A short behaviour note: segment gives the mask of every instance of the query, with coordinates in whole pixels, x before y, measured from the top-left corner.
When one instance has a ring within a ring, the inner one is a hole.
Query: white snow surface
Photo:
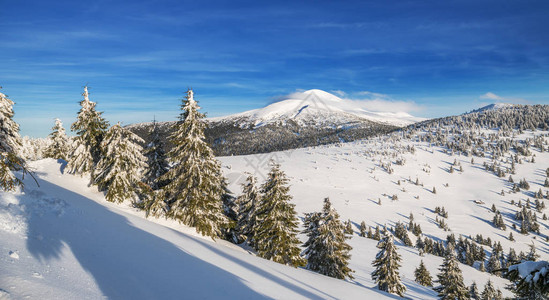
[[[243,126],[250,124],[257,126],[278,122],[285,122],[288,120],[293,120],[303,125],[319,125],[319,122],[329,124],[339,123],[340,124],[356,121],[367,120],[399,126],[405,126],[426,119],[415,117],[405,112],[381,112],[368,110],[360,101],[356,101],[340,98],[330,93],[317,89],[313,89],[300,93],[293,93],[291,97],[271,104],[263,108],[248,111],[223,117],[209,118],[211,122],[241,122]]]
[[[63,173],[64,164],[51,158],[30,163],[40,181],[40,188],[27,179],[25,192],[0,193],[0,211],[3,224],[0,231],[0,299],[104,299],[274,299],[348,299],[393,297],[373,288],[367,277],[351,282],[330,278],[302,269],[293,268],[259,258],[237,246],[221,240],[214,241],[197,235],[193,229],[162,219],[146,220],[143,213],[129,207],[127,203],[119,205],[106,202],[102,193],[97,192],[95,187],[88,187],[88,179]],[[368,247],[375,249],[374,242],[364,240]]]
[[[524,162],[516,165],[516,174],[512,175],[516,182],[524,178],[531,184],[530,190],[509,194],[512,185],[507,181],[508,177],[500,178],[484,169],[483,162],[492,163],[490,158],[474,157],[473,165],[470,157],[455,154],[445,153],[443,148],[423,142],[404,140],[400,142],[394,142],[383,137],[334,145],[319,146],[264,154],[224,157],[220,158],[224,165],[225,176],[229,179],[231,190],[239,193],[241,184],[246,177],[245,172],[250,172],[258,177],[259,183],[265,180],[270,159],[277,160],[290,179],[291,191],[298,215],[321,210],[324,197],[329,197],[334,207],[344,220],[350,219],[354,225],[355,234],[350,242],[353,247],[351,265],[366,282],[370,280],[371,262],[375,256],[376,250],[370,240],[358,237],[359,225],[364,220],[367,226],[393,226],[399,221],[408,224],[410,211],[414,216],[414,222],[420,225],[424,235],[436,240],[446,240],[446,235],[454,233],[457,239],[461,235],[467,237],[481,234],[501,243],[506,255],[510,248],[528,253],[530,243],[534,243],[541,260],[549,260],[549,243],[543,238],[548,234],[549,222],[540,217],[548,211],[537,213],[542,235],[537,237],[533,234],[523,235],[516,229],[512,229],[512,224],[520,225],[513,217],[518,208],[516,202],[534,201],[532,194],[541,188],[544,194],[548,189],[543,187],[546,169],[549,165],[549,153],[534,150],[536,163]],[[409,281],[413,279],[413,271],[422,259],[414,248],[402,247],[399,252],[403,255],[401,275],[408,289],[406,297],[417,296]],[[505,295],[512,296],[505,286],[509,281],[477,270],[460,263],[460,267],[464,274],[465,284],[469,285],[474,281],[482,288],[489,278]],[[445,207],[450,216],[445,220],[451,231],[445,231],[436,226],[434,208]],[[426,255],[423,259],[434,280],[443,259],[439,257]],[[493,213],[490,209],[493,203],[503,215],[507,230],[496,229],[492,224]],[[521,140],[547,134],[546,131],[529,131],[516,137]],[[450,173],[449,169],[455,160],[463,166],[463,172]],[[390,163],[394,172],[390,174],[381,168],[381,163]],[[415,153],[400,153],[397,149],[415,146]],[[404,159],[404,165],[397,165],[396,159]],[[511,231],[516,241],[509,241],[508,236]],[[428,293],[418,297],[430,298],[434,295]],[[408,234],[415,245],[416,237],[412,234]],[[397,195],[398,201],[391,201],[392,195]],[[489,253],[492,247],[483,246]],[[434,186],[437,191],[436,195],[431,192]],[[417,177],[421,185],[414,184]],[[489,129],[486,134],[495,133]],[[499,195],[503,189],[506,195]],[[381,198],[382,206],[377,204]]]

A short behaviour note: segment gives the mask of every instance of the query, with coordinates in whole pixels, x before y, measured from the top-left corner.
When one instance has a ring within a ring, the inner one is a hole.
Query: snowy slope
[[[257,155],[225,157],[221,158],[233,190],[239,191],[239,184],[245,177],[243,172],[251,172],[263,181],[268,171],[267,163],[271,159],[278,161],[291,179],[291,191],[299,214],[321,210],[323,197],[329,197],[343,219],[351,219],[356,233],[362,220],[369,226],[384,225],[393,226],[398,221],[408,224],[410,211],[415,215],[414,222],[420,224],[424,235],[437,240],[446,240],[447,234],[463,235],[467,237],[479,234],[501,243],[506,254],[510,248],[527,253],[529,244],[534,243],[542,259],[549,260],[549,244],[544,238],[549,232],[549,222],[537,217],[542,226],[541,237],[532,234],[523,235],[517,230],[511,228],[511,224],[517,224],[513,217],[518,208],[510,200],[526,202],[540,187],[545,195],[548,189],[543,187],[546,169],[549,165],[549,153],[533,150],[537,162],[517,164],[516,181],[525,177],[531,185],[531,190],[509,195],[510,185],[506,178],[500,178],[484,169],[483,162],[491,163],[490,158],[474,157],[475,162],[471,164],[471,158],[444,152],[443,148],[428,143],[382,137],[381,138],[334,145]],[[505,280],[476,270],[468,266],[461,264],[467,286],[475,280],[481,290],[489,277],[505,294]],[[369,248],[361,245],[370,241],[355,236],[352,243],[355,248],[352,260],[354,268],[371,271],[369,264],[370,260],[357,258]],[[434,208],[442,205],[450,213],[447,222],[451,231],[445,231],[439,228],[435,222]],[[405,258],[402,274],[407,278],[413,278],[412,270],[419,264],[420,256],[410,255]],[[508,228],[505,232],[492,226],[493,214],[490,209],[493,204],[501,211]],[[433,257],[424,258],[432,275],[438,273],[437,267],[440,261]],[[525,132],[516,138],[521,140],[548,133],[543,131]],[[450,173],[449,169],[455,159],[463,166],[463,172]],[[389,174],[380,164],[392,162],[393,173]],[[401,254],[417,253],[417,249],[404,247]],[[416,150],[414,154],[401,150],[413,145]],[[516,242],[509,241],[507,237],[512,231]],[[396,159],[404,159],[404,165],[396,165]],[[392,195],[397,195],[399,201],[391,201]],[[422,185],[414,184],[417,177]],[[434,186],[437,191],[436,195],[431,192]],[[501,190],[505,190],[505,196],[500,195]],[[475,204],[476,199],[485,204]],[[410,234],[414,244],[416,237]],[[378,200],[383,201],[381,206],[377,204]],[[490,247],[484,246],[485,250],[490,251]]]
[[[210,122],[227,122],[238,123],[245,127],[250,125],[257,126],[279,122],[283,123],[292,120],[301,125],[316,126],[326,124],[341,124],[366,120],[399,126],[403,126],[424,120],[423,118],[418,118],[404,112],[379,112],[369,111],[357,102],[343,99],[324,91],[316,89],[312,89],[301,93],[292,94],[290,98],[279,101],[262,108],[248,111],[224,117],[210,118]]]
[[[296,269],[258,258],[236,246],[224,241],[213,241],[196,235],[192,229],[164,220],[151,221],[143,218],[143,214],[123,205],[118,205],[106,202],[102,194],[87,186],[87,179],[63,173],[63,165],[51,159],[46,159],[30,164],[35,169],[41,186],[37,188],[30,180],[26,180],[26,192],[0,193],[0,298],[65,299],[97,299],[105,297],[112,299],[259,299],[266,298],[289,299],[348,299],[393,297],[373,289],[367,275],[360,271],[355,283],[330,278],[302,269]],[[418,299],[426,296],[419,286],[408,282]],[[369,261],[373,256],[371,251],[357,255]],[[376,249],[370,240],[364,247]]]
[[[87,185],[87,179],[63,173],[63,165],[51,159],[31,163],[36,170],[41,186],[37,187],[28,179],[26,192],[2,193],[0,199],[0,271],[0,289],[12,298],[69,299],[95,299],[103,297],[121,299],[160,299],[185,297],[208,299],[231,298],[250,299],[265,298],[288,299],[375,299],[396,297],[378,291],[371,279],[371,263],[377,252],[376,241],[355,236],[349,241],[353,248],[351,266],[356,271],[353,282],[334,279],[301,269],[292,268],[258,258],[235,245],[219,240],[215,242],[196,235],[193,229],[165,220],[145,220],[142,213],[129,208],[127,204],[118,205],[106,202],[102,194]],[[346,202],[337,194],[342,193],[343,183],[339,187],[330,185],[305,192],[303,184],[309,170],[294,180],[292,190],[299,211],[319,210],[321,205],[321,196],[330,195],[345,218],[352,217],[351,211],[364,212],[364,203]],[[429,254],[421,258],[415,249],[400,246],[399,251],[403,258],[402,279],[408,290],[406,296],[413,299],[434,299],[437,295],[431,290],[413,282],[413,271],[422,258],[433,276],[443,259]],[[462,264],[467,284],[472,280],[482,285],[489,276]],[[400,210],[387,203],[384,213],[388,219]],[[332,149],[339,154],[342,149],[335,147],[319,151],[316,158],[321,162],[326,150]],[[503,287],[505,280],[491,276],[496,285]],[[305,150],[300,150],[294,158],[311,155]],[[295,177],[297,169],[286,166],[289,173]],[[347,186],[352,194],[354,189],[352,180]],[[333,194],[325,193],[325,189],[334,189]],[[325,160],[327,168],[335,166]],[[225,162],[237,158],[222,158]],[[366,219],[368,214],[359,214]],[[388,221],[381,216],[382,223]]]

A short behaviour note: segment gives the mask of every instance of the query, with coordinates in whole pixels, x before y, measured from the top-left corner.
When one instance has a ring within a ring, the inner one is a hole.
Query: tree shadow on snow
[[[238,277],[210,263],[187,253],[170,242],[136,227],[125,217],[116,213],[88,198],[41,179],[41,189],[31,190],[19,197],[20,202],[29,208],[27,248],[34,257],[45,262],[55,259],[59,259],[64,248],[68,247],[83,268],[91,274],[104,296],[110,299],[177,299],[188,298],[217,299],[222,298],[261,299],[266,297],[252,290]]]
[[[254,273],[254,276],[262,277],[270,281],[273,286],[278,285],[288,289],[308,299],[323,298],[336,298],[336,297],[318,289],[300,280],[296,277],[280,272],[274,267],[269,267],[270,264],[275,264],[277,263],[265,261],[264,268],[259,267],[230,254],[229,251],[225,251],[213,246],[210,242],[204,240],[196,237],[188,236],[188,238],[193,239],[193,241],[200,244],[217,255],[223,258],[236,263],[247,270]],[[185,236],[183,233],[173,230],[176,235]],[[260,258],[250,256],[250,260],[256,260]]]
[[[60,163],[60,173],[63,174],[64,174],[64,171],[68,163],[66,163],[68,162],[62,159],[58,159],[57,161],[59,165]]]

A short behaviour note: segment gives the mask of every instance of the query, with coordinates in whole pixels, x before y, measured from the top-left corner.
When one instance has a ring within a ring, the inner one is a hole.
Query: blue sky
[[[173,120],[178,116],[179,102],[187,87],[192,87],[203,109],[210,116],[219,116],[261,107],[286,94],[314,88],[345,93],[345,97],[353,99],[378,98],[417,116],[434,117],[465,112],[491,102],[549,103],[549,1],[216,1],[0,1],[0,83],[3,92],[16,102],[15,111],[23,135],[46,136],[53,125],[53,118],[60,117],[68,128],[75,119],[83,85],[89,84],[92,99],[112,124],[120,120],[123,124],[153,120]]]

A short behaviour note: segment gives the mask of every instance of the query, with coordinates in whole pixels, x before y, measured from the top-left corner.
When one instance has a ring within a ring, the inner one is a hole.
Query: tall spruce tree
[[[155,119],[153,122],[153,127],[149,133],[149,139],[151,142],[147,144],[144,150],[144,154],[147,159],[147,164],[145,173],[143,179],[144,183],[140,183],[140,195],[144,200],[144,206],[143,206],[147,216],[151,215],[155,217],[158,217],[165,214],[168,209],[167,205],[164,199],[159,196],[159,190],[168,183],[159,179],[169,171],[169,165],[167,156],[164,150],[164,144],[159,134],[157,125]]]
[[[246,182],[242,184],[242,194],[237,199],[238,207],[237,232],[243,235],[248,244],[256,250],[257,248],[255,241],[257,233],[259,221],[257,217],[257,210],[260,205],[261,197],[257,185],[257,178],[251,174],[247,175]]]
[[[62,123],[60,119],[56,118],[55,120],[55,124],[49,136],[51,143],[45,150],[44,155],[50,158],[67,160],[70,149],[68,138]]]
[[[298,228],[298,221],[295,210],[295,205],[290,202],[292,198],[289,194],[288,179],[284,172],[280,169],[280,165],[272,161],[270,163],[271,169],[267,176],[266,182],[262,184],[260,190],[263,195],[257,214],[260,221],[257,231],[255,242],[256,243],[258,256],[284,264],[296,267],[305,265],[306,261],[300,256],[299,239],[297,238]]]
[[[381,240],[377,243],[377,248],[381,249],[377,254],[375,259],[372,264],[376,268],[372,273],[372,279],[377,283],[378,289],[384,291],[395,294],[403,297],[406,287],[402,284],[398,269],[400,268],[401,256],[397,253],[397,249],[394,243],[394,239],[391,233],[387,231]]]
[[[93,172],[94,183],[97,184],[100,190],[106,191],[106,200],[113,202],[121,202],[126,199],[134,197],[137,185],[141,178],[141,172],[145,165],[145,158],[142,154],[142,147],[139,145],[144,141],[132,132],[116,124],[107,131],[101,144],[102,153],[101,158]]]
[[[480,299],[485,300],[493,300],[497,299],[497,292],[490,279],[488,281],[485,285]]]
[[[362,237],[366,237],[367,233],[367,227],[364,221],[362,221],[360,225],[360,231],[359,235]]]
[[[501,271],[500,271],[502,267],[500,260],[496,252],[493,249],[492,254],[489,259],[486,266],[486,271],[495,275],[499,276],[501,275]]]
[[[174,131],[170,137],[173,147],[168,155],[174,166],[158,180],[168,182],[162,189],[158,196],[166,203],[167,217],[175,219],[189,226],[195,227],[198,232],[213,238],[222,236],[221,228],[228,225],[228,221],[223,212],[222,198],[224,194],[223,179],[220,163],[216,159],[212,150],[205,141],[204,131],[206,127],[206,123],[202,121],[204,115],[197,110],[200,108],[195,100],[193,91],[189,89],[186,96],[181,105],[182,111],[180,119],[174,126]]]
[[[12,191],[18,186],[23,186],[22,178],[16,177],[13,172],[16,171],[23,171],[23,176],[27,171],[25,161],[19,154],[22,143],[19,133],[19,126],[13,119],[14,114],[13,109],[14,102],[7,98],[6,94],[0,93],[0,190]]]
[[[305,228],[304,232],[309,238],[304,245],[305,249],[303,253],[308,262],[306,268],[324,275],[340,279],[348,278],[352,279],[352,271],[348,266],[351,255],[349,253],[352,247],[346,243],[346,239],[351,238],[344,233],[345,229],[343,224],[339,219],[339,215],[331,205],[329,198],[325,198],[322,213],[317,213],[307,214],[305,220]]]
[[[440,285],[434,288],[441,300],[442,299],[462,300],[468,299],[468,291],[463,281],[462,271],[459,268],[457,259],[451,246],[446,251],[443,263],[439,269],[441,271],[437,276],[438,280],[437,281]]]
[[[476,282],[473,282],[471,286],[469,288],[469,298],[472,299],[479,300],[480,298],[480,294]]]
[[[432,286],[432,278],[430,274],[422,260],[421,259],[420,265],[415,269],[414,273],[416,282],[424,286],[428,286],[428,287]]]
[[[223,212],[227,219],[227,222],[225,226],[221,227],[222,236],[225,240],[230,241],[236,244],[240,244],[244,241],[243,237],[236,225],[238,221],[238,212],[239,206],[237,202],[237,199],[228,188],[228,183],[224,177],[222,183],[222,188],[224,192],[222,196],[222,202]]]
[[[153,125],[151,130],[149,133],[149,138],[150,142],[146,146],[144,150],[144,154],[147,160],[147,166],[144,175],[144,182],[148,184],[153,190],[156,190],[163,187],[167,182],[159,181],[160,177],[167,173],[169,169],[169,165],[167,161],[167,156],[164,150],[164,144],[159,134],[156,122],[157,121],[153,121]]]
[[[70,174],[83,174],[92,171],[95,165],[99,160],[101,155],[101,149],[100,145],[104,135],[109,125],[107,121],[101,116],[103,112],[97,112],[95,108],[96,104],[89,100],[89,95],[87,85],[83,92],[84,99],[80,102],[81,108],[78,114],[77,119],[71,126],[71,130],[76,132],[75,142],[76,144],[70,156],[67,167]]]

